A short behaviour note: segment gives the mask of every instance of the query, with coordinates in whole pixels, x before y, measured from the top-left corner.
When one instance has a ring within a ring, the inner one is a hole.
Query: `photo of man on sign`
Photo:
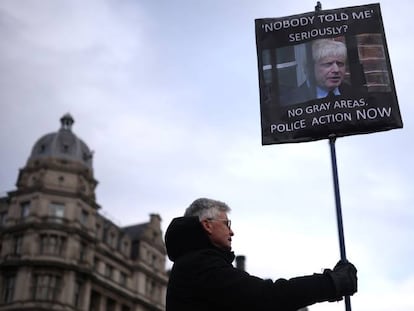
[[[281,85],[279,98],[281,105],[290,105],[305,102],[310,100],[342,95],[347,97],[352,93],[352,88],[349,82],[349,71],[347,74],[347,49],[345,43],[339,40],[329,39],[317,39],[310,43],[311,51],[310,64],[304,64],[307,80],[297,87],[285,88]],[[358,86],[360,90],[363,88]]]
[[[285,17],[256,19],[256,31],[262,134],[262,144],[301,142],[323,139],[333,135],[337,137],[358,134],[362,134],[403,127],[397,99],[381,17],[379,4],[312,12]]]
[[[314,65],[314,71],[316,86],[316,98],[321,98],[329,96],[350,94],[350,85],[344,82],[346,71],[347,48],[343,42],[326,39],[321,39],[315,41],[312,45],[312,54]]]
[[[344,82],[346,74],[347,48],[343,42],[330,39],[319,39],[312,42],[312,59],[311,63],[308,67],[310,72],[307,73],[307,80],[298,87],[285,90],[281,89],[280,98],[280,103],[283,105],[293,104],[307,101],[312,99],[338,95],[349,95],[351,91],[351,87],[348,82]]]

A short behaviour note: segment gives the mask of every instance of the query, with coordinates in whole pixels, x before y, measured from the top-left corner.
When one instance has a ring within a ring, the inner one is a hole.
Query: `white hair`
[[[221,211],[227,213],[231,211],[230,207],[226,203],[219,201],[206,198],[199,198],[194,201],[185,211],[184,216],[198,216],[200,221],[206,219],[213,219],[218,216]]]
[[[340,41],[337,41],[329,39],[318,39],[313,42],[312,47],[312,53],[313,61],[316,63],[322,59],[323,58],[331,56],[339,56],[344,58],[345,60],[347,57],[347,49],[344,43]]]

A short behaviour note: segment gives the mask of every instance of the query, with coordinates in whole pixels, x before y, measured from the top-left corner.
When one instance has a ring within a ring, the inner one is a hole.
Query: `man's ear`
[[[206,219],[205,219],[201,221],[201,224],[203,228],[207,233],[208,234],[210,235],[212,232],[212,222]]]

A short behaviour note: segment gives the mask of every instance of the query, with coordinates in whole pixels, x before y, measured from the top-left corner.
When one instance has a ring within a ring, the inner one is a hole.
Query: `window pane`
[[[64,204],[58,203],[50,203],[49,206],[49,215],[54,218],[55,218],[55,221],[60,222],[61,222],[64,216],[64,211],[65,207]]]
[[[7,220],[7,212],[1,212],[0,215],[0,226],[4,226],[6,224]]]
[[[59,275],[49,274],[36,274],[34,277],[33,291],[34,299],[41,300],[56,300],[58,296],[60,289],[61,278]]]
[[[87,225],[88,220],[88,216],[89,216],[88,212],[84,210],[82,210],[81,213],[80,221],[82,225]]]
[[[22,246],[23,236],[19,234],[20,235],[15,235],[13,238],[14,247],[13,250],[14,254],[17,255],[21,254]]]
[[[60,236],[52,234],[51,235],[47,234],[43,234],[40,238],[40,254],[55,255],[62,255],[64,251],[66,239],[65,237]]]
[[[21,203],[21,217],[24,218],[28,216],[29,216],[30,213],[31,203],[32,202],[29,201]]]
[[[77,280],[75,284],[74,295],[74,304],[76,307],[80,307],[81,290],[82,286],[82,282],[78,280]]]
[[[15,275],[6,275],[4,279],[3,290],[2,295],[2,299],[4,303],[7,303],[13,301],[14,292],[15,284]]]

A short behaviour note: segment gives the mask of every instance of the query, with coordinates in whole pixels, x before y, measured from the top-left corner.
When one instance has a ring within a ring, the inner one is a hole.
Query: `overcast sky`
[[[44,134],[57,131],[60,127],[59,117],[68,112],[76,119],[72,130],[94,151],[94,176],[98,180],[97,197],[103,213],[122,226],[148,221],[150,213],[160,213],[164,232],[172,218],[183,214],[185,208],[197,197],[208,197],[224,201],[232,207],[234,252],[247,256],[246,269],[252,274],[265,278],[291,277],[318,272],[335,264],[339,258],[339,253],[329,145],[327,140],[308,143],[261,146],[259,94],[254,24],[254,18],[279,17],[313,11],[316,1],[234,0],[140,0],[0,0],[0,160],[0,194],[14,189],[19,169],[25,166],[33,145]],[[414,311],[414,252],[413,248],[414,232],[413,106],[411,84],[413,68],[412,17],[414,1],[381,1],[381,9],[404,128],[386,132],[339,138],[336,147],[347,256],[359,269],[359,291],[351,300],[353,310],[376,311]],[[324,10],[369,3],[331,0],[321,2]],[[344,303],[315,304],[310,311],[344,310]]]

